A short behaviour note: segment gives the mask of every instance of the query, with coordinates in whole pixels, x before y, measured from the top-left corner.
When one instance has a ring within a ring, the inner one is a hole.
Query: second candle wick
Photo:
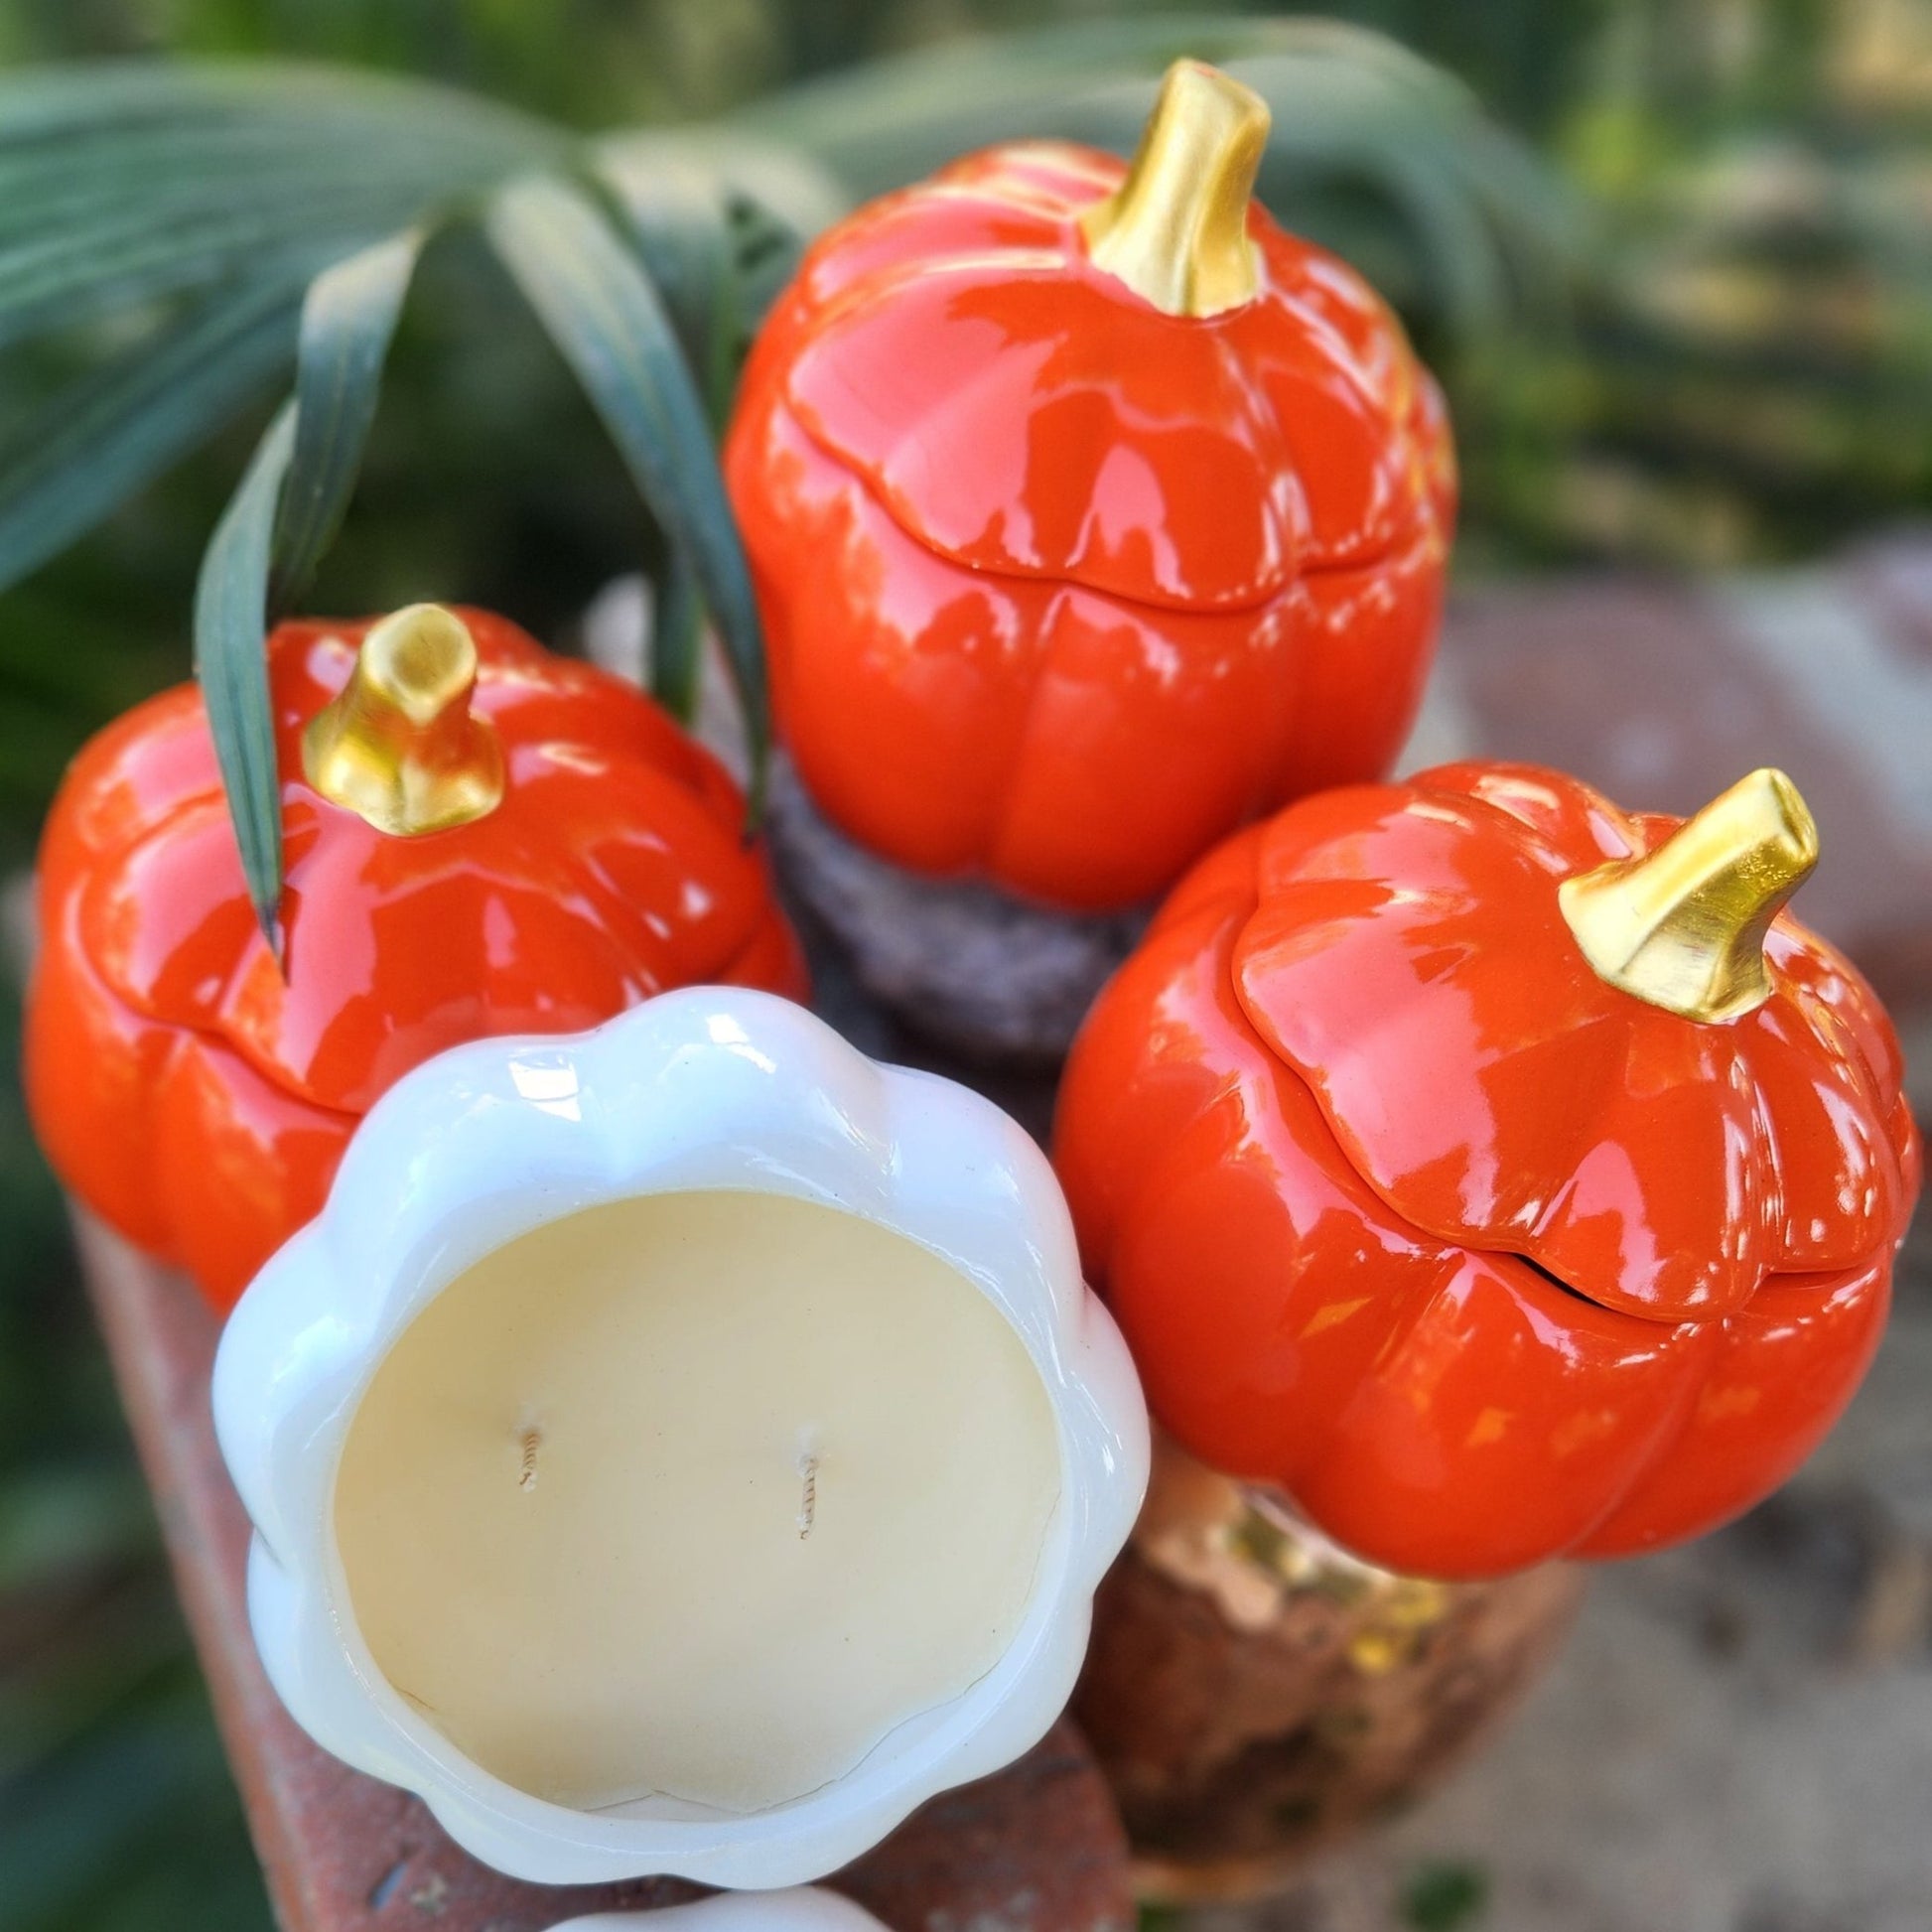
[[[818,1460],[817,1454],[807,1453],[800,1458],[800,1470],[802,1481],[801,1507],[797,1519],[799,1537],[801,1541],[809,1536],[815,1519]]]
[[[539,1431],[533,1427],[524,1431],[521,1438],[521,1460],[518,1484],[519,1490],[527,1492],[533,1488],[536,1480],[536,1460],[541,1439]]]

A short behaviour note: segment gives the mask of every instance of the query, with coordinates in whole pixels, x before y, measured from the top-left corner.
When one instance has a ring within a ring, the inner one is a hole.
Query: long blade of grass
[[[296,438],[274,537],[274,571],[269,600],[273,611],[285,611],[305,591],[324,552],[336,534],[354,486],[377,404],[382,370],[423,240],[413,228],[334,265],[312,282],[302,309],[296,389],[298,412]]]
[[[386,183],[375,189],[336,194],[305,187],[272,207],[202,210],[180,223],[146,220],[138,215],[56,240],[0,249],[0,345],[156,299],[206,289],[278,264],[303,283],[338,258],[433,213],[444,198],[440,188],[399,191]]]
[[[1031,137],[1100,140],[1117,124],[1130,144],[1161,72],[1173,60],[1187,56],[1223,64],[1245,57],[1307,48],[1323,25],[1201,12],[1090,20],[943,44],[868,63],[863,68],[797,85],[739,110],[730,122],[806,149],[856,194],[869,195],[919,177],[961,152],[995,141]]]
[[[1464,329],[1489,322],[1518,294],[1553,296],[1578,264],[1576,210],[1527,148],[1488,120],[1462,83],[1381,35],[1337,22],[1203,13],[1151,15],[1063,24],[906,54],[754,102],[725,125],[803,148],[855,196],[871,195],[922,176],[961,152],[1004,139],[1059,137],[1128,153],[1135,143],[1161,69],[1182,55],[1212,60],[1254,85],[1270,102],[1274,123],[1260,184],[1264,200],[1290,224],[1325,189],[1366,190],[1396,216],[1406,244],[1449,318]]]
[[[704,614],[703,603],[690,567],[683,553],[673,547],[655,590],[650,636],[649,681],[652,694],[674,717],[687,724],[695,720],[698,704]]]
[[[608,169],[603,178],[628,222],[629,229],[717,426],[717,398],[712,366],[720,304],[730,301],[731,250],[721,194],[715,176],[688,157],[674,152],[660,155],[652,167],[622,176]]]
[[[655,518],[689,565],[704,603],[717,622],[745,714],[752,756],[754,812],[760,800],[768,742],[768,717],[761,638],[749,570],[724,487],[702,403],[664,308],[636,254],[583,190],[557,179],[533,178],[512,185],[493,199],[485,221],[491,242],[605,422]]]
[[[249,895],[272,951],[283,957],[279,912],[283,876],[280,793],[265,647],[268,576],[280,494],[296,442],[297,410],[292,401],[281,409],[265,434],[205,554],[197,587],[194,618],[196,673],[201,683]]]
[[[0,341],[10,341],[114,307],[219,282],[279,253],[305,257],[307,273],[540,163],[562,161],[574,147],[568,134],[472,96],[419,83],[288,69],[114,69],[0,75]]]
[[[568,132],[478,95],[418,80],[317,65],[231,62],[93,64],[0,71],[0,194],[8,199],[29,186],[49,195],[99,187],[117,176],[138,192],[150,184],[228,177],[232,191],[245,196],[251,183],[283,157],[295,158],[305,170],[389,165],[412,154],[497,168],[554,164],[575,144]],[[7,207],[4,219],[34,218],[34,207]]]
[[[294,347],[298,296],[287,278],[274,275],[203,304],[152,341],[67,386],[28,419],[0,453],[0,589],[12,584],[61,551],[207,437],[263,383]]]
[[[684,131],[612,136],[594,150],[598,178],[620,209],[676,328],[716,428],[723,429],[740,368],[758,322],[792,273],[808,238],[843,212],[847,203],[835,184],[802,151],[773,149],[741,136],[722,141]]]

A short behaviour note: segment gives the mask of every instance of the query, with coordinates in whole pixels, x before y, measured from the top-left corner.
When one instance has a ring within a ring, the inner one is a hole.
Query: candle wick
[[[800,1541],[809,1537],[815,1519],[818,1461],[816,1454],[807,1454],[800,1459],[800,1471],[802,1478],[802,1503],[797,1520]]]
[[[540,1440],[540,1431],[532,1428],[525,1431],[521,1438],[521,1458],[518,1489],[527,1492],[534,1488],[536,1480],[536,1460]]]

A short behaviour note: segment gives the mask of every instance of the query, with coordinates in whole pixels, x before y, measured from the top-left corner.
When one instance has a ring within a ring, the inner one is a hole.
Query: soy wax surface
[[[1015,1330],[972,1282],[918,1244],[858,1216],[776,1194],[701,1191],[636,1197],[582,1211],[521,1236],[478,1262],[424,1309],[378,1367],[352,1419],[336,1480],[335,1531],[355,1618],[378,1668],[462,1752],[513,1787],[585,1810],[661,1793],[745,1813],[804,1795],[852,1768],[899,1721],[951,1699],[996,1665],[1021,1623],[1058,1493],[1058,1436],[1044,1385]]]

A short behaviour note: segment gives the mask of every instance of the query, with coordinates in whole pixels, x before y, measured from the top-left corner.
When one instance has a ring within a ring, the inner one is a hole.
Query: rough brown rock
[[[923,1035],[969,1057],[1049,1064],[1063,1057],[1095,995],[1141,937],[1152,908],[1095,916],[1074,915],[1024,902],[987,883],[931,881],[909,873],[855,845],[818,813],[788,759],[778,758],[771,773],[769,835],[781,878],[789,894],[838,941],[863,992]]]

